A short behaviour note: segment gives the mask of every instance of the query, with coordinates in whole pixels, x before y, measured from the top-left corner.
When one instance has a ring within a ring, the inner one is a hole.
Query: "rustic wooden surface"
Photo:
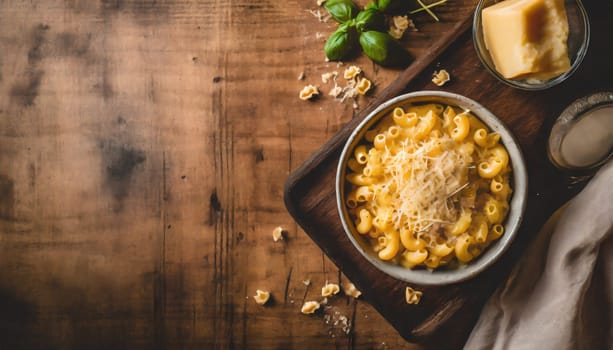
[[[288,175],[356,113],[350,103],[339,103],[326,96],[311,104],[298,100],[298,92],[305,83],[321,84],[319,74],[336,69],[336,64],[323,61],[323,41],[336,25],[319,22],[308,10],[318,10],[314,0],[272,1],[50,0],[46,1],[0,1],[0,349],[36,348],[125,349],[156,348],[343,349],[413,348],[369,304],[344,297],[334,297],[325,313],[336,319],[346,315],[352,328],[348,335],[333,321],[326,325],[323,314],[311,317],[299,313],[302,300],[317,299],[324,281],[346,280],[307,235],[296,226],[283,205],[283,185]],[[362,57],[354,60],[376,84],[375,93],[392,81],[399,71],[378,68]],[[271,290],[275,302],[262,308],[250,298],[258,288]],[[270,231],[279,224],[288,229],[286,242],[273,243]],[[415,16],[417,26],[433,24],[426,15]],[[419,31],[410,35],[428,41],[428,34]],[[303,82],[296,79],[302,71],[307,75]],[[309,288],[301,281],[311,279]],[[362,108],[368,98],[358,101]]]
[[[526,157],[529,173],[529,201],[523,225],[511,250],[494,266],[474,279],[457,285],[441,287],[411,286],[425,293],[419,306],[407,305],[403,299],[404,286],[411,285],[396,280],[378,271],[360,255],[347,238],[338,218],[334,188],[335,174],[340,151],[352,130],[366,115],[370,108],[366,108],[347,124],[325,145],[289,177],[286,190],[286,204],[298,222],[332,259],[364,292],[366,297],[394,326],[407,339],[436,348],[454,348],[463,343],[477,316],[480,307],[496,286],[500,284],[531,238],[552,212],[573,194],[578,188],[568,188],[563,174],[552,167],[547,160],[545,142],[551,124],[562,109],[574,100],[591,92],[613,89],[613,70],[610,66],[613,55],[608,36],[608,17],[613,12],[610,5],[589,3],[593,31],[591,49],[586,61],[576,74],[566,82],[550,90],[539,92],[523,92],[504,86],[484,71],[473,49],[470,32],[458,39],[451,48],[416,79],[409,74],[402,74],[373,101],[373,106],[405,91],[437,89],[430,80],[432,71],[437,67],[448,67],[454,79],[443,89],[470,97],[482,103],[509,126],[519,141]]]
[[[322,44],[335,25],[320,22],[306,10],[318,10],[314,0],[266,1],[106,0],[22,1],[0,1],[0,349],[39,348],[135,349],[142,348],[355,349],[419,348],[406,342],[369,304],[344,297],[334,297],[324,312],[312,317],[298,313],[303,299],[319,299],[319,288],[326,281],[347,281],[337,268],[293,221],[282,205],[285,178],[356,114],[350,103],[341,104],[325,96],[311,104],[297,100],[297,93],[305,83],[320,83],[319,74],[336,69],[336,64],[323,61]],[[354,60],[376,84],[375,94],[394,80],[399,72],[374,66],[362,57]],[[411,34],[405,43],[414,55],[427,50],[426,42],[437,38],[426,30]],[[250,297],[258,288],[271,290],[274,300],[268,307],[259,307]],[[278,224],[287,228],[287,240],[273,244],[270,233]],[[333,321],[346,315],[352,328],[348,335]],[[426,15],[415,16],[418,27],[429,28],[434,25]],[[440,11],[444,25],[453,19],[452,5]],[[361,110],[372,96],[358,101]],[[306,75],[305,81],[296,80],[301,71]],[[325,315],[333,318],[327,325]]]

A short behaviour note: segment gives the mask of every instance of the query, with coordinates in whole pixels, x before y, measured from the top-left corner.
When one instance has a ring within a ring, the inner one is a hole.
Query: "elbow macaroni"
[[[487,126],[466,110],[438,104],[423,104],[395,108],[367,132],[363,143],[356,147],[347,165],[345,204],[359,234],[369,241],[380,259],[399,264],[407,268],[425,267],[431,269],[467,263],[475,258],[493,242],[504,234],[503,223],[508,212],[508,205],[512,192],[510,181],[511,169],[508,153],[500,141],[500,135],[489,132]]]

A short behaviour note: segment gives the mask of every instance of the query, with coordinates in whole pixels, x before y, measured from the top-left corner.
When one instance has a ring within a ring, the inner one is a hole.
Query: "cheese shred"
[[[373,203],[377,202],[376,195],[390,194],[393,200],[392,224],[396,230],[408,229],[414,232],[422,232],[427,231],[435,224],[450,224],[456,221],[459,214],[458,209],[448,201],[450,195],[465,184],[468,177],[468,166],[472,160],[469,155],[460,151],[455,145],[455,141],[448,135],[444,134],[440,137],[432,137],[422,141],[416,141],[412,138],[407,138],[400,143],[401,147],[393,152],[388,148],[381,151],[381,164],[383,165],[384,181],[375,185]]]

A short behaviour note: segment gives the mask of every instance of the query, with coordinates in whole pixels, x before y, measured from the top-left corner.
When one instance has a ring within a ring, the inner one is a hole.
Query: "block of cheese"
[[[507,79],[537,79],[546,80],[560,75],[570,69],[567,44],[568,34],[568,22],[564,4],[564,0],[506,0],[486,8],[482,12],[482,20],[484,40],[497,71]]]

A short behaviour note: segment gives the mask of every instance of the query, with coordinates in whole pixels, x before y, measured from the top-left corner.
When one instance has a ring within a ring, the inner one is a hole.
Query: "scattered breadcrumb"
[[[346,316],[342,315],[340,315],[339,318],[339,322],[342,328],[343,332],[346,332],[344,333],[349,334],[351,327],[352,326],[348,323],[348,319]]]
[[[422,292],[420,291],[415,290],[410,287],[406,287],[405,294],[406,303],[409,304],[417,304],[419,303],[422,296]]]
[[[350,80],[354,78],[361,73],[361,68],[357,66],[353,65],[345,69],[343,76],[345,79]]]
[[[371,86],[371,81],[365,78],[358,78],[358,81],[356,87],[357,92],[361,95],[364,95],[370,90]]]
[[[333,80],[335,80],[338,73],[337,71],[333,71],[331,72],[327,72],[322,74],[321,77],[323,83],[327,83]]]
[[[305,73],[303,72],[301,72],[298,77],[298,80],[304,80],[305,78]]]
[[[326,23],[332,17],[328,14],[322,14],[320,10],[315,10],[307,9],[309,10],[305,10],[310,13],[315,17],[317,18],[319,22]]]
[[[322,287],[321,294],[324,297],[335,295],[340,291],[340,288],[338,284],[330,283],[328,283]]]
[[[256,295],[254,296],[253,297],[256,303],[260,305],[263,305],[267,303],[270,297],[270,292],[266,291],[263,291],[258,289],[257,291],[256,289]]]
[[[360,297],[362,293],[357,289],[353,283],[346,283],[348,284],[343,284],[343,290],[344,294],[352,297],[357,299],[358,298]]]
[[[333,82],[334,86],[328,91],[328,95],[333,97],[342,104],[347,100],[351,100],[353,108],[355,109],[359,108],[357,101],[358,96],[367,94],[372,88],[374,84],[368,79],[364,77],[362,69],[358,66],[352,65],[345,69],[342,74],[346,81],[342,86],[337,79],[340,74],[338,70],[322,73],[321,78],[324,85]],[[341,66],[343,62],[337,62],[337,69]],[[308,99],[306,97],[301,99]]]
[[[301,309],[301,313],[306,314],[312,314],[320,308],[320,303],[316,301],[306,301],[303,305]]]
[[[327,0],[316,0],[316,2],[318,6],[322,6]]]
[[[355,80],[350,80],[344,88],[343,86],[343,96],[342,101],[343,101],[349,98],[353,98],[357,95],[356,82]]]
[[[309,286],[311,283],[312,282],[308,279],[304,280],[302,282],[305,286]]]
[[[328,303],[328,298],[326,297],[324,297],[320,303],[320,304],[325,305]]]
[[[432,80],[433,83],[438,86],[442,86],[446,83],[450,81],[450,76],[448,72],[444,69],[440,69],[442,70],[436,71],[434,72]]]
[[[335,86],[334,88],[330,90],[329,95],[335,97],[335,98],[339,96],[342,93],[343,89],[339,86]]]
[[[301,90],[299,94],[299,98],[302,100],[308,100],[319,94],[318,88],[312,85],[307,85]]]
[[[281,226],[277,226],[272,232],[272,236],[274,241],[276,242],[284,239],[283,232],[284,234],[284,230]]]
[[[324,38],[324,34],[320,32],[316,32],[315,35],[316,39],[320,39]]]
[[[350,321],[348,317],[335,310],[333,313],[324,315],[324,323],[329,326],[328,333],[332,338],[339,336],[350,334],[352,326]]]

